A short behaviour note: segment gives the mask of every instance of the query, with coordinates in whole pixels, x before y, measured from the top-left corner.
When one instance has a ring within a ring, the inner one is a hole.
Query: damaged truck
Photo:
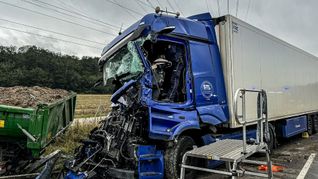
[[[241,126],[234,119],[233,111],[234,95],[237,89],[241,88],[252,89],[263,89],[267,90],[269,127],[267,144],[270,150],[275,148],[278,138],[287,138],[306,131],[311,134],[318,131],[318,97],[315,93],[318,89],[318,76],[316,72],[318,65],[318,58],[234,17],[230,15],[214,18],[208,13],[196,15],[184,19],[177,14],[166,14],[157,9],[157,12],[145,16],[122,33],[104,48],[99,62],[100,68],[103,72],[103,85],[112,85],[114,90],[111,98],[112,110],[98,128],[94,129],[89,136],[76,151],[73,159],[65,163],[67,170],[65,178],[164,178],[175,179],[180,177],[180,165],[184,154],[195,146],[202,146],[224,139],[242,139]],[[256,108],[255,101],[249,99],[247,113],[252,116]],[[255,138],[256,133],[252,123],[247,129],[247,135],[250,139]],[[199,161],[192,161],[204,166],[209,163]]]

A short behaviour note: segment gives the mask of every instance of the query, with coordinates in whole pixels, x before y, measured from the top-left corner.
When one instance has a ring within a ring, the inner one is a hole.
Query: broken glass
[[[123,47],[116,52],[108,59],[104,65],[103,74],[104,72],[104,82],[106,86],[107,81],[112,78],[121,78],[126,77],[132,78],[137,75],[143,72],[144,70],[143,64],[135,45],[134,41],[130,41],[132,42],[129,42]]]

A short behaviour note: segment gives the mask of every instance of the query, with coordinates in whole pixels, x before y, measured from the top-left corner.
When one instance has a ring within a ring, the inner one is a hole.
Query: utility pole
[[[229,8],[230,4],[229,0],[227,0],[227,11],[229,15],[230,13],[230,6]]]
[[[236,0],[236,17],[238,17],[239,4],[239,0]]]

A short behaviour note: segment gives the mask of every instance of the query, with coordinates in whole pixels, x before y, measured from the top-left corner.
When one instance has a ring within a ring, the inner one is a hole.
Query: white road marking
[[[302,169],[298,176],[297,175],[297,179],[304,179],[314,159],[316,155],[316,153],[312,153],[309,157]]]

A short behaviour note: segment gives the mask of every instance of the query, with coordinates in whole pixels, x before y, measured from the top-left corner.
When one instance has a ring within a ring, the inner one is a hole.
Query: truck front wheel
[[[193,149],[193,147],[195,144],[194,139],[188,136],[181,136],[174,144],[173,146],[169,146],[165,151],[164,159],[165,163],[165,178],[170,179],[178,179],[180,175],[180,172],[182,160],[183,155],[188,151]],[[187,176],[192,175],[191,173],[187,173]]]

